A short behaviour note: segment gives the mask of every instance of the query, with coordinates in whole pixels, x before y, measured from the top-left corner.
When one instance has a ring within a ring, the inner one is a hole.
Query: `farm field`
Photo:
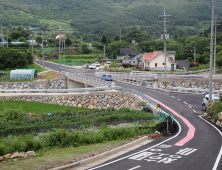
[[[17,109],[21,109],[23,113],[34,113],[38,115],[41,113],[49,113],[59,111],[71,110],[75,111],[80,112],[92,110],[94,109],[80,108],[68,106],[63,106],[50,104],[34,102],[20,101],[11,101],[7,100],[7,101],[0,100],[0,112],[3,112],[4,110]]]

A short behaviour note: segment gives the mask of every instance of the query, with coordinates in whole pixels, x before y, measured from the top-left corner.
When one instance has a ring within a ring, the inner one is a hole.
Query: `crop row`
[[[145,113],[147,112],[133,110],[133,111],[128,110],[124,109],[123,110],[119,109],[121,110],[111,111],[96,111],[92,113],[88,113],[86,112],[80,113],[70,112],[61,114],[57,113],[49,115],[45,115],[40,117],[34,118],[31,119],[27,118],[20,120],[16,120],[1,124],[0,125],[0,135],[4,135],[12,133],[26,133],[34,131],[45,131],[52,128],[63,128],[67,129],[79,127],[82,125],[98,125],[103,123],[104,122],[108,123],[115,122],[125,121],[128,122],[132,122],[140,120],[150,120],[157,119],[155,116],[150,113]]]

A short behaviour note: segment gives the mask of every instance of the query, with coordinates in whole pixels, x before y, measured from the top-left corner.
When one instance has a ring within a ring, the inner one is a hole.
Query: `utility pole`
[[[196,49],[194,45],[194,64],[196,68]]]
[[[212,97],[212,68],[213,52],[213,41],[214,29],[213,31],[214,27],[214,0],[212,0],[212,9],[211,24],[211,32],[210,47],[210,66],[209,81],[209,101],[208,106],[211,107]]]
[[[204,27],[203,29],[203,37],[204,35]]]
[[[43,62],[43,70],[44,68],[44,57],[43,44],[43,31],[42,33],[42,50]]]
[[[105,44],[104,46],[104,59],[105,57]]]
[[[81,45],[82,43],[82,35],[81,37]]]
[[[64,37],[64,50],[65,48],[65,35]]]
[[[120,41],[121,39],[121,27],[120,29]]]
[[[32,35],[32,55],[34,61],[33,50],[33,33]]]
[[[61,51],[60,47],[61,37],[59,39],[59,75],[60,73],[60,55]]]
[[[8,47],[8,42],[9,44],[8,39],[8,27],[7,30],[7,49]]]
[[[214,52],[214,73],[215,75],[216,65],[216,50],[217,40],[216,42],[217,34],[217,25],[221,25],[222,24],[217,24],[217,14],[215,17],[215,39]]]
[[[164,22],[164,34],[162,35],[164,40],[164,49],[165,61],[164,59],[165,63],[165,70],[164,72],[165,76],[165,80],[164,78],[165,82],[165,88],[167,88],[167,67],[166,52],[166,40],[169,39],[169,34],[167,34],[167,32],[166,23],[170,23],[172,21],[166,21],[167,16],[168,17],[171,17],[171,15],[166,15],[165,12],[165,5],[164,8],[164,15],[157,16],[162,19],[163,16],[164,20],[165,21],[160,21],[157,23],[162,22]]]
[[[65,51],[64,53],[64,72],[65,70]]]
[[[3,44],[3,49],[4,47],[4,43],[3,32],[3,28],[1,23],[1,37]]]

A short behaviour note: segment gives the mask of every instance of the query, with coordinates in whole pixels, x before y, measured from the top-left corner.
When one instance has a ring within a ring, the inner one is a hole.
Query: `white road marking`
[[[192,111],[196,113],[196,111],[194,110]]]
[[[140,166],[137,166],[135,167],[127,170],[132,170],[142,167]]]
[[[218,165],[220,161],[222,154],[222,146],[221,144],[221,148],[216,160],[216,161],[212,170],[217,170]],[[222,133],[219,129],[218,131],[218,128],[207,121],[200,116],[199,115],[200,118],[212,126],[220,133],[221,137],[222,137]]]
[[[170,96],[174,98],[176,97],[174,96]]]
[[[188,104],[186,102],[183,103]]]
[[[180,100],[182,99],[177,99]]]
[[[191,109],[193,107],[189,105],[188,105]]]

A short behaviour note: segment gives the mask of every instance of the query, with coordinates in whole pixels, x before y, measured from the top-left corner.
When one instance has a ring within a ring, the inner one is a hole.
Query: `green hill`
[[[209,0],[31,0],[0,0],[0,22],[5,26],[10,27],[14,26],[39,27],[42,29],[46,29],[54,30],[59,28],[59,23],[66,30],[77,30],[83,32],[84,35],[87,35],[92,38],[87,40],[98,40],[101,36],[102,32],[106,32],[108,37],[113,37],[113,35],[118,34],[121,27],[122,33],[126,33],[134,29],[139,29],[142,31],[152,35],[155,33],[155,39],[163,30],[163,23],[158,24],[159,19],[158,16],[163,14],[164,5],[166,5],[166,14],[175,17],[167,20],[172,20],[172,24],[168,24],[168,31],[171,35],[185,33],[189,35],[197,35],[198,31],[209,28],[211,16],[211,5]],[[222,14],[222,1],[215,1],[215,13],[219,18]],[[12,6],[14,8],[10,8],[4,5]],[[29,11],[31,13],[27,13],[21,10]],[[39,14],[38,15],[30,14],[32,13]]]

